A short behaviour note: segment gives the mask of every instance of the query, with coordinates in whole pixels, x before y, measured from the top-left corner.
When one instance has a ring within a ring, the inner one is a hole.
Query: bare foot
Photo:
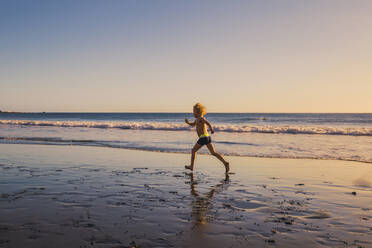
[[[193,171],[193,168],[191,166],[185,165],[185,168],[190,170]]]
[[[224,164],[225,168],[225,173],[228,173],[230,169],[230,165],[229,162],[227,162]]]

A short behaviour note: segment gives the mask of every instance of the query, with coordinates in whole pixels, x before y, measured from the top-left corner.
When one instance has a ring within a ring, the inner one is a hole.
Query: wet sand
[[[184,165],[189,162],[189,155],[124,150],[120,149],[68,146],[0,144],[0,247],[121,247],[341,247],[372,247],[372,165],[364,163],[324,160],[276,159],[227,157],[232,166],[231,174],[225,176],[224,168],[215,157],[202,155],[197,157],[195,169],[193,173],[184,170]]]

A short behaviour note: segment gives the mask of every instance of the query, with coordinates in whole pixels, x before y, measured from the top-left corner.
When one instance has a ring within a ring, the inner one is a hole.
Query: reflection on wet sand
[[[212,248],[239,247],[283,247],[288,248],[339,247],[372,247],[372,211],[371,204],[372,192],[367,182],[372,174],[371,166],[353,162],[346,163],[325,161],[286,160],[241,158],[230,158],[236,165],[230,179],[221,175],[222,168],[215,172],[215,161],[206,156],[199,157],[206,166],[193,174],[186,174],[181,165],[187,159],[184,155],[149,153],[134,151],[121,151],[88,147],[74,147],[26,145],[0,145],[0,248],[25,247],[29,248],[52,247],[60,248],[71,247],[178,247],[182,248],[195,247]]]
[[[212,208],[212,200],[215,194],[226,190],[229,183],[230,182],[228,174],[225,174],[225,178],[219,183],[212,187],[210,189],[207,193],[202,195],[198,193],[196,187],[197,183],[194,179],[194,173],[189,173],[188,175],[190,179],[191,194],[194,196],[194,200],[192,202],[192,210],[191,214],[193,218],[193,224],[192,229],[196,228],[194,227],[204,228],[205,224],[207,224],[208,220],[213,219],[213,218],[209,213]]]

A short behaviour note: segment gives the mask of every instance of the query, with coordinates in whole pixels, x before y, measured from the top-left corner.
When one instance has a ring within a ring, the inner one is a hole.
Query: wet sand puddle
[[[0,247],[174,247],[298,247],[299,243],[303,247],[372,247],[372,209],[365,206],[361,208],[351,202],[347,206],[328,201],[320,192],[326,191],[335,194],[333,189],[337,187],[329,183],[321,185],[307,185],[300,182],[285,186],[278,186],[279,178],[270,178],[263,184],[257,184],[242,180],[237,174],[214,176],[202,172],[186,173],[179,167],[163,169],[159,168],[137,167],[126,170],[89,164],[64,167],[51,166],[40,168],[3,162],[0,166]],[[347,197],[370,197],[372,192],[368,189],[357,195],[347,195]]]

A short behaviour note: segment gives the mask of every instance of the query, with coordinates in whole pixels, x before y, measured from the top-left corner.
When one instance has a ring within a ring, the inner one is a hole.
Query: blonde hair
[[[206,113],[206,107],[199,103],[197,103],[194,105],[194,109],[196,109],[201,116],[205,115]]]

